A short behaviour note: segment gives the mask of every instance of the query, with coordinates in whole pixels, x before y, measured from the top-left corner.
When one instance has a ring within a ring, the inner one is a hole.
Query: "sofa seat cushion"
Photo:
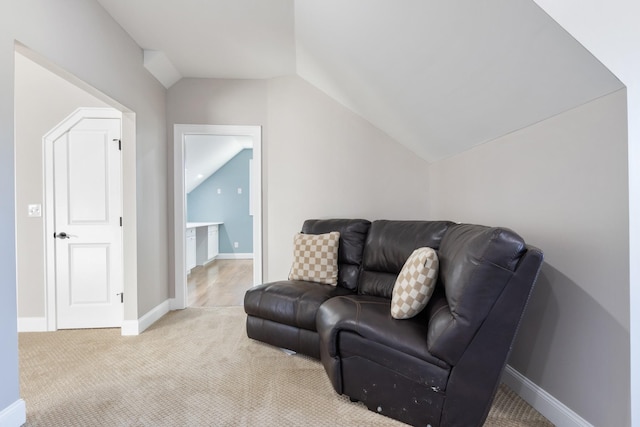
[[[245,293],[244,305],[245,311],[248,315],[316,332],[316,313],[321,304],[333,297],[352,294],[348,289],[329,285],[296,280],[267,283],[251,288]]]
[[[427,348],[428,316],[428,310],[410,319],[400,320],[392,318],[390,311],[390,300],[385,298],[361,295],[346,295],[333,298],[322,305],[319,309],[317,317],[317,330],[320,336],[321,344],[327,346],[326,350],[331,357],[339,356],[338,336],[340,332],[346,331],[354,333],[369,341],[385,346],[393,350],[416,358],[446,370],[450,368],[448,364],[432,355]]]

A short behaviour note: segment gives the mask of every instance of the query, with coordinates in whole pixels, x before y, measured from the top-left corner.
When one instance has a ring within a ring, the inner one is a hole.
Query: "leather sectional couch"
[[[541,251],[527,244],[512,230],[443,221],[370,221],[359,219],[305,220],[302,229],[303,234],[322,234],[338,230],[340,234],[338,252],[338,284],[334,286],[301,280],[285,280],[252,287],[245,295],[244,307],[247,314],[247,334],[251,338],[320,359],[336,392],[362,402],[371,410],[415,426],[480,426],[486,419],[522,315],[543,259]],[[419,247],[429,247],[438,251],[439,271],[434,292],[425,308],[414,317],[399,320],[391,316],[390,309],[394,284],[408,257]]]

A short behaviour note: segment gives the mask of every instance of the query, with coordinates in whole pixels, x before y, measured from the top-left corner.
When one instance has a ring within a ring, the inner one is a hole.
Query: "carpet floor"
[[[79,330],[19,334],[21,394],[27,405],[27,427],[46,426],[276,426],[368,426],[399,426],[403,424],[367,410],[365,406],[335,394],[320,362],[302,355],[289,356],[279,349],[248,339],[244,329],[245,316],[242,307],[217,307],[213,308],[193,308],[169,313],[140,336],[122,337],[119,329]],[[485,426],[553,426],[549,422],[502,384]]]

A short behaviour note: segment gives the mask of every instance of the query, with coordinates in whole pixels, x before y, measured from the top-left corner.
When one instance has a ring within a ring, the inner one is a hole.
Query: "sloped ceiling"
[[[427,161],[436,161],[545,119],[624,87],[610,72],[548,16],[531,0],[465,0],[451,1],[421,0],[225,0],[98,0],[143,49],[163,51],[183,77],[220,78],[266,78],[296,73],[391,136]]]
[[[385,0],[325,0],[314,2],[297,1],[295,15],[298,74],[364,117],[427,160],[438,160],[552,116],[620,88],[622,84],[589,53],[530,0],[448,1],[405,0],[401,2]]]
[[[295,70],[295,51],[293,29],[293,0],[97,0],[143,49],[163,52],[183,77],[196,78],[241,78],[258,79],[293,74]]]
[[[253,138],[245,136],[211,135],[192,135],[185,135],[185,192],[188,194],[196,188],[244,149],[253,148]]]

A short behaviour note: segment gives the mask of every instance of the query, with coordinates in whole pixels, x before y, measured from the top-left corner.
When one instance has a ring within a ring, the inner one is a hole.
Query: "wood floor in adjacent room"
[[[207,265],[195,267],[187,277],[188,297],[188,306],[193,307],[216,307],[239,306],[243,305],[244,293],[252,286],[253,270],[253,260],[215,260]]]

